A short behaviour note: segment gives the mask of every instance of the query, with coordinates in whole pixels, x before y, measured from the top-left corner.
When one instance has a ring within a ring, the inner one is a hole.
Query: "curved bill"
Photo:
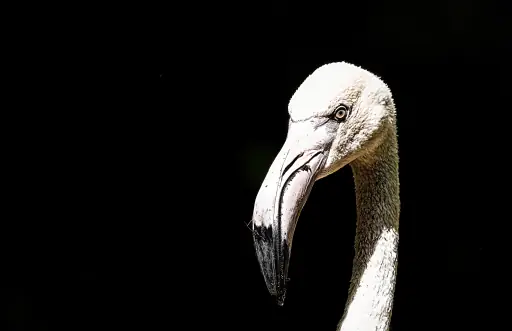
[[[276,297],[278,305],[283,306],[285,297],[288,268],[294,231],[301,211],[308,197],[314,183],[325,162],[327,154],[319,144],[309,143],[307,137],[295,140],[289,137],[270,168],[263,182],[256,198],[253,215],[253,236],[258,260],[269,292]]]

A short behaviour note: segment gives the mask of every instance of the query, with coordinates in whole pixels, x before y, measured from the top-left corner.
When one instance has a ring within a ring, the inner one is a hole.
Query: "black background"
[[[306,76],[323,64],[342,60],[356,64],[380,76],[390,86],[397,107],[400,156],[401,208],[399,266],[392,324],[392,330],[481,329],[486,315],[485,283],[490,269],[485,268],[493,220],[500,219],[496,206],[501,201],[492,185],[501,163],[495,161],[507,132],[499,129],[510,107],[507,99],[510,50],[506,40],[510,32],[506,7],[489,2],[445,1],[390,4],[368,2],[319,6],[291,4],[208,5],[189,9],[162,7],[150,19],[150,32],[124,36],[130,46],[121,51],[110,45],[116,56],[104,55],[94,40],[85,56],[58,71],[63,92],[65,113],[23,113],[17,124],[22,128],[15,137],[12,177],[15,183],[6,203],[14,209],[5,236],[2,294],[5,330],[81,330],[126,328],[264,330],[334,330],[344,308],[352,265],[355,218],[354,184],[349,166],[316,183],[296,229],[289,276],[291,280],[284,308],[278,307],[267,291],[254,252],[251,232],[247,227],[259,186],[286,136],[288,100]],[[127,20],[136,26],[125,31],[135,32],[142,24],[134,18]],[[55,94],[41,93],[50,104]],[[139,67],[152,73],[150,77],[140,74]],[[28,81],[41,82],[41,78],[28,76]]]

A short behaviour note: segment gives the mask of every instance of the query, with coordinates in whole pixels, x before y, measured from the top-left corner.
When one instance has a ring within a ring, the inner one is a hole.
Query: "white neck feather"
[[[357,215],[357,222],[355,244],[355,254],[350,289],[344,315],[339,324],[337,330],[342,331],[383,331],[388,330],[391,318],[397,266],[399,214],[400,206],[399,193],[398,162],[396,136],[393,131],[386,141],[373,152],[371,157],[366,157],[352,163],[356,189]]]

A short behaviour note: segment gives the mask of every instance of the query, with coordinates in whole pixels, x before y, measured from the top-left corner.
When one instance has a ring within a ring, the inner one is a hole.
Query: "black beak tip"
[[[285,296],[285,292],[281,293],[276,296],[276,299],[278,306],[283,307],[284,305]]]

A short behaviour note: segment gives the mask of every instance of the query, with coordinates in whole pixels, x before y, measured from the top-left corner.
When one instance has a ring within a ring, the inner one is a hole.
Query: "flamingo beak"
[[[253,215],[253,237],[257,256],[266,285],[270,294],[276,297],[278,305],[282,306],[285,300],[289,261],[291,253],[293,235],[301,211],[310,193],[314,183],[325,163],[327,154],[326,145],[317,143],[309,144],[307,137],[296,139],[290,135],[271,166],[259,190],[255,203]]]

